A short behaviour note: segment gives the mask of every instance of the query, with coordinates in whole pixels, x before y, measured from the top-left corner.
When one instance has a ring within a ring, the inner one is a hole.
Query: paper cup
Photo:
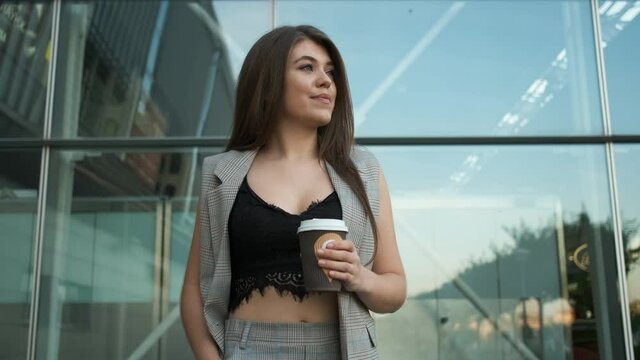
[[[342,285],[340,281],[330,278],[327,271],[318,266],[318,259],[316,255],[317,250],[321,248],[326,248],[326,245],[333,241],[345,240],[348,229],[344,221],[337,219],[312,219],[302,221],[297,231],[300,244],[303,274],[306,291],[340,291]]]

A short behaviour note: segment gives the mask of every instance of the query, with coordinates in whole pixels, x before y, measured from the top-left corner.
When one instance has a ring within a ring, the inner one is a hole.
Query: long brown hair
[[[364,208],[371,224],[374,238],[374,255],[368,263],[375,257],[378,237],[376,223],[366,192],[364,184],[350,156],[351,149],[354,144],[354,124],[352,103],[344,64],[338,49],[326,34],[313,26],[281,26],[262,36],[253,46],[248,53],[241,69],[236,91],[236,100],[231,138],[226,146],[226,150],[250,150],[257,149],[266,144],[273,134],[283,100],[284,81],[288,57],[291,50],[298,42],[308,39],[323,47],[328,53],[334,65],[334,82],[337,91],[333,113],[329,124],[318,128],[318,149],[319,159],[327,161],[350,187]]]

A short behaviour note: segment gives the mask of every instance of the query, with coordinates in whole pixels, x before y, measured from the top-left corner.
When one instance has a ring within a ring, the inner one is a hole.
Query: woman
[[[225,153],[205,158],[199,207],[181,298],[182,321],[191,347],[197,359],[377,359],[375,328],[369,310],[379,313],[395,312],[403,304],[406,296],[406,281],[395,238],[389,195],[382,171],[372,154],[354,144],[352,105],[343,61],[333,42],[322,31],[310,26],[276,28],[260,38],[248,53],[239,77],[232,135]],[[342,282],[343,291],[307,293],[302,279],[296,230],[301,220],[313,218],[342,218],[350,229],[346,241],[335,241],[329,248],[318,252],[319,264],[332,278]]]

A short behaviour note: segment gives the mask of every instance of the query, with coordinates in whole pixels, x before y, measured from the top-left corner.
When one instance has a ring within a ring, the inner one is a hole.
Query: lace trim
[[[246,176],[243,180],[243,184],[252,196],[259,202],[274,210],[282,212],[289,215],[295,216],[299,216],[303,215],[322,203],[329,201],[332,197],[337,195],[337,191],[334,191],[321,200],[319,199],[313,200],[309,205],[306,210],[305,210],[300,214],[292,214],[273,203],[269,203],[263,199],[256,193],[253,190],[249,185]]]
[[[323,200],[313,200],[308,207],[303,213],[310,211],[313,208],[323,202]],[[272,203],[267,203],[265,202],[266,205],[273,209],[286,212],[288,213],[289,212]]]
[[[301,302],[309,296],[304,286],[304,279],[302,274],[298,271],[291,271],[289,272],[275,272],[269,273],[263,276],[249,276],[241,278],[233,279],[232,290],[232,295],[229,304],[230,311],[236,309],[243,301],[247,301],[255,294],[254,290],[258,290],[261,295],[264,295],[265,289],[271,287],[275,289],[279,296],[292,296],[296,301]]]

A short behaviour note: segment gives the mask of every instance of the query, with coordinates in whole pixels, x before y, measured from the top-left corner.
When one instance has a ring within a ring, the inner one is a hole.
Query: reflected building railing
[[[51,26],[53,5],[46,3],[8,3],[2,2],[0,6],[0,137],[41,137],[43,124],[48,73],[51,50]]]

